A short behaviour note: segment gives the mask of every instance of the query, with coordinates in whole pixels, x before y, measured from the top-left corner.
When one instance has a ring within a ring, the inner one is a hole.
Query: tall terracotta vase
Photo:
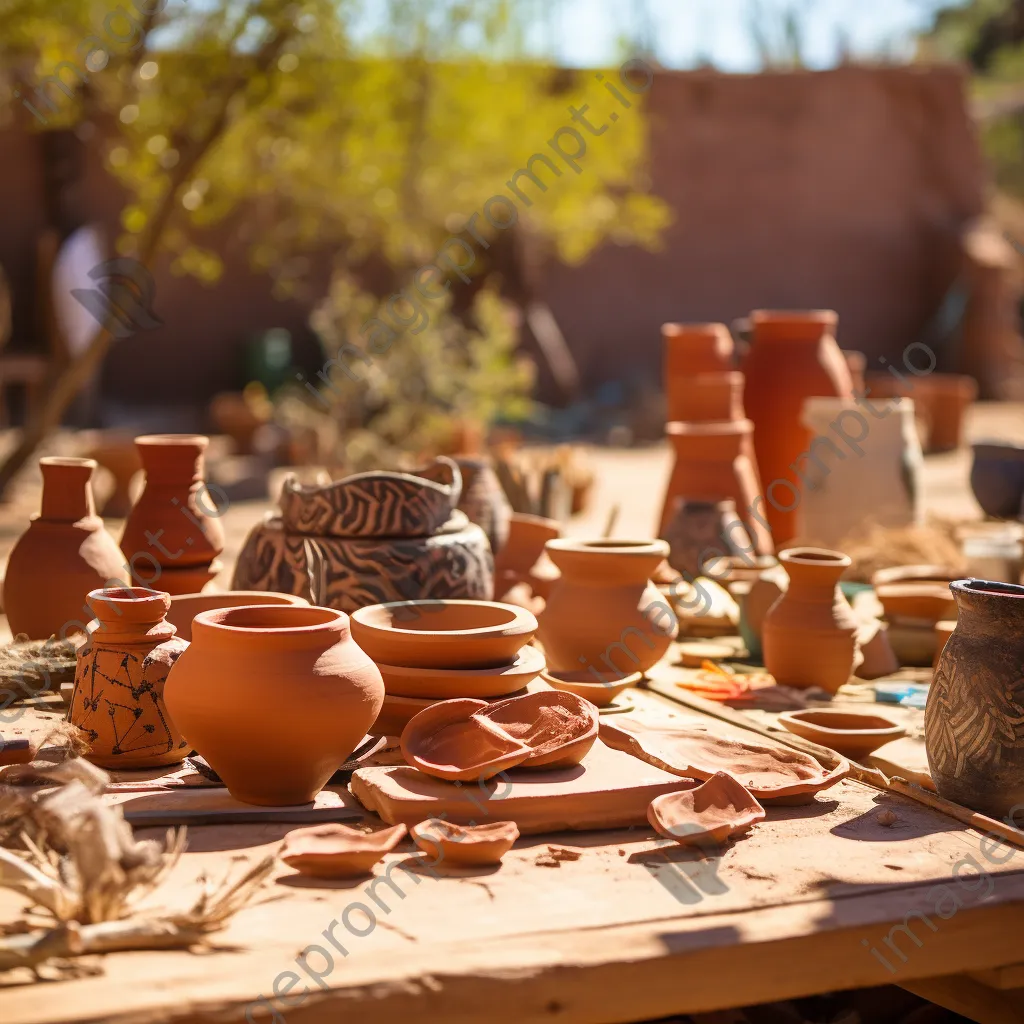
[[[461,471],[463,487],[461,499],[457,507],[465,513],[470,521],[480,526],[488,537],[492,551],[496,555],[501,551],[508,539],[512,509],[489,458],[455,457],[455,461]]]
[[[74,689],[67,719],[83,731],[91,749],[85,757],[102,767],[115,769],[155,767],[180,763],[190,750],[167,710],[163,694],[168,672],[189,644],[175,635],[176,629],[164,619],[171,602],[168,594],[147,589],[126,587],[95,590],[88,595],[88,603],[100,625],[92,632],[89,645],[79,653]]]
[[[800,531],[799,499],[801,480],[792,467],[808,449],[812,436],[801,420],[804,399],[814,396],[852,398],[852,384],[849,368],[834,336],[839,317],[833,311],[789,312],[756,311],[752,314],[753,342],[743,367],[746,379],[744,402],[747,414],[754,424],[754,445],[765,496],[765,514],[777,547],[794,538]],[[774,486],[776,481],[789,481],[792,486]]]
[[[97,587],[125,585],[130,581],[123,555],[95,512],[90,481],[97,462],[85,459],[49,457],[39,460],[43,481],[41,510],[11,551],[3,584],[3,602],[12,633],[39,640],[69,632],[70,625],[87,623],[91,617],[85,597]]]
[[[852,560],[842,553],[812,548],[797,548],[781,552],[779,558],[789,577],[789,587],[769,611],[763,623],[762,640],[764,663],[778,684],[801,688],[818,687],[834,694],[850,677],[859,660],[857,641],[858,621],[839,587],[839,579]]]
[[[675,461],[662,511],[659,534],[664,534],[676,512],[678,500],[716,502],[728,499],[734,501],[753,540],[758,554],[770,554],[774,551],[768,531],[755,515],[764,503],[758,500],[761,490],[757,468],[749,453],[753,423],[749,420],[711,423],[670,423],[666,425],[666,432],[675,450]]]
[[[152,582],[172,595],[200,592],[220,571],[220,563],[216,561],[224,546],[224,532],[204,481],[204,455],[210,440],[203,435],[140,435],[136,443],[146,476],[145,487],[127,519],[121,541],[122,551],[129,560],[138,581],[146,579],[152,571]]]
[[[1024,800],[1024,587],[969,578],[949,584],[959,609],[957,626],[942,651],[930,690],[925,712],[925,742],[931,776],[941,796],[1000,820]]]
[[[686,396],[680,390],[683,381],[694,375],[724,373],[733,369],[734,341],[727,327],[720,323],[699,324],[667,323],[662,326],[665,388],[669,420],[690,418],[685,414],[676,414],[685,410]]]
[[[584,541],[563,539],[547,542],[547,552],[562,574],[553,587],[544,610],[539,619],[538,638],[543,645],[549,671],[591,671],[596,682],[606,682],[639,671],[646,671],[659,661],[678,632],[677,617],[649,578],[669,553],[669,545],[663,541],[598,540]]]
[[[321,607],[258,606],[213,610],[198,614],[192,622],[192,643],[171,672],[166,691],[169,710],[187,738],[214,769],[235,798],[258,805],[291,805],[310,803],[371,727],[383,704],[384,686],[379,670],[352,638],[346,613]]]

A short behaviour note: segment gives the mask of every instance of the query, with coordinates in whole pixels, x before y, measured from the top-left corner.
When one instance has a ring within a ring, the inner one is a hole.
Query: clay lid
[[[684,846],[690,845],[703,846],[723,843],[730,837],[744,832],[766,817],[765,809],[749,791],[727,772],[718,772],[701,785],[694,788],[665,794],[654,799],[648,807],[647,818],[658,833]]]
[[[371,833],[365,833],[340,824],[326,824],[291,831],[286,837],[279,855],[284,862],[304,875],[320,878],[341,878],[354,877],[367,874],[384,855],[394,849],[406,837],[407,829],[403,823]]]
[[[457,866],[472,866],[498,863],[519,837],[519,829],[513,821],[503,821],[471,826],[458,825],[438,818],[431,818],[412,827],[410,834],[417,846],[435,860],[433,866],[442,863]]]

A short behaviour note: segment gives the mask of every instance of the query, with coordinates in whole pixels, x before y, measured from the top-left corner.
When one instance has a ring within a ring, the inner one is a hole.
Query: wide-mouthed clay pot
[[[743,403],[744,378],[742,373],[735,371],[681,375],[674,380],[667,396],[671,403],[666,407],[666,422],[715,422],[745,419]]]
[[[512,509],[490,460],[486,458],[457,457],[455,461],[461,471],[463,483],[462,494],[458,506],[472,522],[480,526],[487,536],[494,554],[500,553],[509,537]]]
[[[790,541],[799,533],[801,480],[792,467],[808,449],[813,437],[801,418],[805,399],[816,396],[853,399],[851,374],[834,335],[839,319],[834,311],[781,312],[763,310],[752,313],[753,341],[742,368],[746,379],[744,402],[747,415],[754,425],[754,446],[765,497],[764,510],[776,547]]]
[[[465,867],[496,865],[512,847],[520,834],[517,825],[509,820],[471,826],[460,825],[437,818],[431,818],[412,827],[409,832],[413,840],[422,851],[432,858],[434,866],[440,863],[452,866]]]
[[[858,638],[859,622],[839,587],[840,577],[851,564],[851,559],[842,553],[812,548],[798,548],[781,552],[779,558],[789,577],[789,587],[766,614],[762,629],[762,645],[765,666],[779,684],[801,688],[818,687],[834,694],[848,681],[859,661]]]
[[[350,636],[348,616],[336,610],[314,607],[268,605],[218,609],[200,613],[192,622],[192,644],[176,664],[166,687],[167,706],[184,735],[217,773],[236,800],[263,805],[292,805],[310,802],[367,733],[381,708],[385,691],[379,670]]]
[[[543,645],[549,669],[557,672],[572,671],[596,666],[599,672],[622,673],[648,670],[660,660],[680,630],[676,614],[649,577],[669,554],[669,545],[663,541],[599,540],[586,541],[564,539],[548,542],[547,552],[561,572],[539,621],[538,638]]]
[[[196,615],[209,610],[232,607],[256,605],[293,605],[304,606],[309,603],[302,597],[266,591],[231,591],[219,593],[203,593],[183,594],[172,596],[166,620],[175,626],[178,636],[187,641],[191,641],[192,622]]]
[[[930,688],[925,713],[925,743],[931,775],[940,796],[1000,820],[1024,800],[1024,586],[966,578],[950,585],[959,608],[957,627],[945,645]]]
[[[900,724],[880,714],[869,714],[847,709],[815,709],[785,712],[779,716],[779,722],[790,732],[824,746],[828,747],[849,758],[862,759],[885,744],[905,735],[906,731]]]
[[[685,398],[680,391],[680,386],[686,379],[699,374],[724,373],[732,370],[735,346],[734,341],[727,327],[720,323],[697,324],[667,323],[662,326],[664,361],[664,380],[667,410],[676,410],[685,408]],[[687,419],[685,415],[678,417],[669,414],[668,419]]]
[[[164,619],[171,600],[167,594],[142,588],[97,589],[88,595],[88,604],[99,623],[91,635],[89,644],[79,652],[74,688],[67,720],[83,731],[91,751],[84,756],[99,766],[112,769],[149,768],[180,763],[191,749],[166,705],[165,691],[168,674],[189,645],[175,635],[175,627]]]
[[[662,537],[670,544],[669,566],[691,579],[711,574],[708,562],[720,563],[728,555],[741,556],[743,552],[753,552],[755,548],[746,527],[737,514],[735,502],[731,500],[711,501],[684,498],[677,500],[673,517],[662,532]]]
[[[362,608],[352,614],[352,629],[355,640],[375,662],[397,666],[423,668],[475,668],[506,667],[516,659],[521,648],[530,642],[538,628],[537,619],[528,611],[520,607],[492,602],[456,600],[452,601],[415,601],[380,604]]]
[[[337,823],[331,823],[293,830],[288,833],[279,854],[280,859],[303,875],[326,879],[359,877],[370,873],[377,863],[400,844],[407,834],[406,826],[401,824],[368,833]]]
[[[916,620],[930,625],[943,619],[956,618],[956,603],[949,589],[948,583],[936,581],[909,581],[905,582],[883,584],[875,587],[876,595],[889,621]]]
[[[621,676],[616,673],[606,673],[604,677],[593,667],[588,671],[553,672],[545,670],[540,677],[552,688],[574,694],[589,701],[599,708],[609,707],[618,695],[627,689],[637,686],[644,677],[640,671]]]
[[[989,443],[973,444],[973,462],[970,478],[971,488],[978,503],[988,516],[1001,519],[1015,519],[1021,516],[1024,505],[1024,446],[1005,443]]]
[[[545,666],[544,654],[536,648],[526,645],[520,649],[513,661],[495,668],[450,669],[446,668],[418,668],[388,665],[377,662],[384,681],[386,693],[390,695],[419,698],[451,699],[460,698],[489,698],[506,697],[522,689],[541,674]]]
[[[570,767],[579,763],[592,748],[598,737],[598,708],[587,700],[569,692],[539,691],[493,703],[478,712],[478,716],[497,725],[506,733],[530,748],[530,754],[517,767],[535,769],[553,769]]]
[[[648,807],[648,820],[659,834],[684,846],[693,845],[698,846],[722,844],[732,837],[746,832],[755,824],[764,820],[766,812],[759,802],[730,773],[718,772],[707,781],[693,789],[665,794],[654,799]]]
[[[129,573],[122,553],[96,514],[89,481],[97,464],[92,460],[50,457],[39,460],[43,481],[41,510],[12,548],[3,582],[3,605],[13,637],[24,633],[29,639],[44,640],[56,634],[63,640],[74,627],[83,631],[91,616],[86,604],[86,596],[95,589],[129,584]]]

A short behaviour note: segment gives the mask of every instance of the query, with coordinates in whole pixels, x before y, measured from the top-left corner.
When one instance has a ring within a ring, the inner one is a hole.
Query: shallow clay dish
[[[492,704],[476,716],[492,723],[517,741],[526,744],[531,752],[517,767],[536,769],[559,769],[579,764],[597,740],[599,723],[598,708],[589,701],[574,694],[557,690],[536,692]]]
[[[301,874],[324,879],[356,877],[369,873],[375,864],[402,841],[407,832],[406,825],[400,824],[371,833],[365,833],[340,824],[327,824],[294,830],[287,835],[279,855],[282,860]]]
[[[607,682],[599,682],[591,671],[559,672],[543,671],[540,677],[554,689],[574,694],[592,703],[599,708],[608,708],[620,693],[629,688],[635,687],[643,678],[643,674],[639,672],[633,673],[619,679],[611,679]]]
[[[958,573],[947,566],[918,564],[919,565],[894,566],[876,571],[871,578],[871,584],[876,588],[885,585],[910,582],[938,582],[947,584],[961,578],[964,573]]]
[[[528,644],[519,651],[513,662],[500,667],[483,669],[413,668],[377,663],[384,681],[386,694],[403,697],[438,699],[506,697],[522,689],[542,672],[545,666],[544,654]]]
[[[477,866],[498,864],[519,837],[519,829],[513,821],[502,821],[473,826],[463,826],[437,818],[431,818],[412,827],[409,833],[417,846],[434,860],[435,865],[441,862],[455,866]]]
[[[179,637],[190,642],[192,638],[192,622],[196,615],[209,610],[244,606],[267,605],[295,605],[304,606],[309,603],[304,598],[288,594],[266,591],[230,591],[222,593],[195,593],[172,596],[170,606],[166,616],[167,621],[175,626]]]
[[[603,719],[600,724],[600,737],[607,745],[635,756],[680,777],[707,780],[722,770],[731,774],[760,801],[808,802],[814,794],[834,785],[851,772],[849,762],[844,760],[834,769],[827,771],[810,755],[783,746],[741,741],[690,726],[657,727],[633,720],[628,721]]]
[[[663,795],[654,799],[648,807],[648,820],[658,833],[684,846],[693,845],[723,844],[730,837],[744,832],[765,818],[765,810],[750,792],[728,773],[718,772],[708,781],[693,789]]]
[[[893,720],[880,715],[833,709],[786,711],[778,719],[790,732],[832,749],[845,756],[856,759],[865,757],[885,744],[904,735],[906,730]]]
[[[376,662],[394,666],[421,668],[482,668],[506,666],[515,660],[520,649],[529,643],[538,628],[537,619],[531,612],[517,606],[492,602],[464,600],[428,600],[388,603],[369,606],[352,612],[352,632],[357,644]]]
[[[931,623],[956,617],[957,610],[955,601],[947,583],[935,581],[909,582],[884,584],[876,587],[876,594],[883,607],[886,618],[890,620],[919,620]]]

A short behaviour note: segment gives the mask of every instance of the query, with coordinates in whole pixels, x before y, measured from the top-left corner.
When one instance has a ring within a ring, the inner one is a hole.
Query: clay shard
[[[491,704],[476,717],[487,720],[530,749],[530,755],[517,766],[524,768],[557,769],[579,764],[597,740],[599,717],[597,707],[589,701],[574,694],[560,691],[542,691]]]
[[[767,801],[809,797],[834,785],[851,772],[849,762],[843,759],[832,771],[826,771],[812,756],[789,748],[743,741],[713,734],[698,728],[682,726],[657,727],[636,721],[620,722],[601,721],[600,736],[604,743],[681,777],[709,780],[718,772],[728,772],[758,800]]]
[[[732,837],[745,832],[765,818],[765,809],[752,794],[731,775],[725,772],[717,772],[708,781],[693,789],[663,795],[654,799],[648,807],[648,820],[658,833],[675,841],[681,846],[722,844]]]
[[[502,821],[472,826],[463,826],[437,818],[431,818],[412,827],[410,834],[416,845],[434,860],[434,864],[442,863],[454,866],[478,866],[498,864],[519,837],[519,829],[513,821]]]
[[[407,830],[403,823],[371,833],[365,833],[340,824],[327,824],[294,830],[287,835],[279,855],[286,864],[307,876],[328,879],[356,877],[370,873],[373,867],[405,838]]]

